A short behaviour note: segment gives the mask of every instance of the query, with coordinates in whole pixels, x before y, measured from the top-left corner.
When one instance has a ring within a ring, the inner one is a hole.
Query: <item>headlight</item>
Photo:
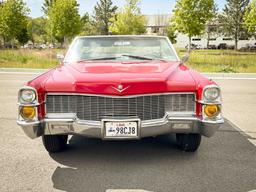
[[[36,98],[36,94],[34,90],[30,89],[23,89],[25,90],[21,90],[20,94],[20,98],[22,102],[28,103],[32,103],[34,102]]]
[[[217,100],[220,96],[220,92],[219,88],[215,87],[208,87],[210,88],[206,88],[204,91],[204,98],[208,101],[213,101]]]
[[[209,118],[213,118],[219,115],[220,113],[220,107],[217,105],[205,105],[204,110],[205,115]]]
[[[20,113],[23,119],[27,120],[31,120],[35,118],[36,114],[36,109],[35,107],[27,106],[23,106],[22,108],[21,106]]]

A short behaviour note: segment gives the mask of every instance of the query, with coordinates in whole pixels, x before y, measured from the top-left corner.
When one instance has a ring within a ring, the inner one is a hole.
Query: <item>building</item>
[[[166,35],[166,27],[168,26],[170,19],[171,15],[165,14],[161,14],[157,15],[146,15],[147,21],[147,33],[149,34],[162,35]]]
[[[171,16],[170,14],[159,14],[157,15],[146,15],[147,20],[148,22],[146,28],[147,26],[147,34],[156,35],[166,35],[166,27],[168,26]],[[217,34],[216,35],[212,35],[209,39],[209,47],[215,48],[214,47],[219,48],[217,47],[225,45],[228,47],[234,47],[235,43],[233,39],[230,37],[225,36]],[[207,34],[205,34],[201,36],[192,37],[192,44],[197,47],[200,48],[207,48],[208,41]],[[189,43],[189,37],[186,35],[179,33],[177,35],[177,42],[174,47],[181,48],[186,48]],[[251,38],[244,39],[240,39],[238,43],[238,49],[240,49],[244,47],[247,47],[256,46],[256,41],[255,37],[251,37]]]
[[[225,47],[220,47],[225,45],[226,47],[233,48],[235,44],[235,42],[233,38],[220,35],[211,37],[209,40],[209,47],[213,48],[217,48],[219,47],[223,48]],[[207,44],[207,35],[201,35],[203,36],[192,37],[192,41],[191,43],[197,47],[203,49],[208,47]],[[180,48],[186,48],[189,42],[189,39],[187,35],[181,34],[179,33],[177,36],[177,42],[175,46],[175,47]],[[244,39],[240,39],[238,42],[238,49],[240,49],[244,47],[249,47],[254,46],[256,45],[256,41],[255,37],[250,37],[252,38]]]

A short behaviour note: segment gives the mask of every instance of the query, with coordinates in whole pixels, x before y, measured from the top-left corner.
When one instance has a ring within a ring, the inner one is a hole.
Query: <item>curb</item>
[[[11,72],[9,73],[13,72],[17,73],[15,72],[32,73],[42,73],[47,71],[48,70],[50,69],[40,69],[24,68],[0,68],[0,72]]]
[[[224,78],[235,77],[239,78],[237,77],[242,78],[256,78],[256,73],[201,73],[204,75],[208,77],[219,77]]]

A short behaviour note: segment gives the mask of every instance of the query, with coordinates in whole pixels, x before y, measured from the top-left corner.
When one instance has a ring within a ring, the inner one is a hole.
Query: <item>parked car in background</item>
[[[27,49],[33,49],[34,47],[35,46],[31,43],[29,43],[25,44],[22,48]]]
[[[215,45],[209,45],[208,44],[207,49],[217,49],[217,46]]]
[[[217,49],[227,49],[227,44],[225,43],[220,43],[217,47]]]
[[[15,44],[4,44],[6,45],[2,45],[1,48],[4,49],[18,49],[18,46]]]
[[[48,48],[52,49],[56,47],[54,44],[50,44],[49,43]]]
[[[41,44],[40,47],[42,49],[48,49],[49,47],[49,46],[45,44]]]
[[[240,48],[240,51],[255,51],[256,49],[256,43],[254,44],[247,44],[243,47]]]
[[[227,49],[234,50],[235,49],[235,45],[227,45]]]
[[[147,36],[96,36],[92,37],[78,37],[74,40],[60,65],[30,81],[20,89],[18,95],[19,111],[17,123],[21,126],[26,134],[31,138],[36,138],[42,136],[43,144],[48,152],[57,152],[63,150],[67,143],[68,135],[78,135],[106,140],[129,140],[168,134],[175,134],[178,146],[185,151],[196,151],[201,143],[201,135],[208,137],[213,136],[223,122],[221,110],[222,105],[220,88],[215,82],[188,68],[179,58],[175,50],[167,37]]]
[[[191,47],[189,48],[194,49],[201,49],[201,45],[193,44],[190,45]],[[188,49],[189,45],[188,45],[186,45],[185,48]]]
[[[251,46],[249,50],[252,51],[256,51],[256,42],[255,44]]]

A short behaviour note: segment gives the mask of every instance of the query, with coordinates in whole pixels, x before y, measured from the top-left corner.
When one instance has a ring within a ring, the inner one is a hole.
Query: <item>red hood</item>
[[[150,93],[173,92],[188,92],[195,91],[195,83],[188,69],[183,65],[178,62],[161,62],[152,61],[148,62],[106,62],[102,63],[98,62],[87,62],[74,64],[65,66],[61,65],[52,71],[44,83],[44,92],[65,92],[82,93],[93,94],[116,95],[121,95],[144,94]],[[122,92],[117,90],[118,86],[121,84],[124,90]]]
[[[150,62],[126,62],[112,63],[114,62],[106,63],[100,63],[91,62],[87,63],[80,63],[71,65],[74,69],[82,73],[106,74],[121,73],[132,73],[139,74],[143,73],[146,74],[151,73],[149,74],[156,73],[161,73],[167,70],[168,68],[177,66],[177,63],[170,63],[164,62],[160,63]]]

